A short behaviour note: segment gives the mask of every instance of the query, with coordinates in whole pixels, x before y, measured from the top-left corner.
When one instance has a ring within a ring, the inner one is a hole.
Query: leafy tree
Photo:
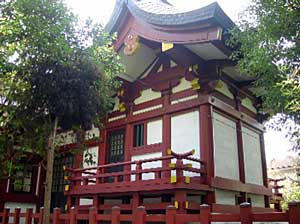
[[[0,162],[10,170],[12,164],[8,161],[14,161],[25,152],[36,153],[47,159],[47,168],[44,205],[46,212],[46,222],[49,222],[50,201],[51,195],[53,161],[56,131],[59,126],[64,131],[75,127],[87,128],[94,124],[99,125],[111,106],[111,95],[118,85],[116,77],[123,69],[118,57],[113,50],[112,44],[113,38],[103,31],[102,25],[91,23],[91,20],[81,24],[61,0],[8,0],[0,2],[0,115]]]
[[[272,115],[279,113],[284,115],[274,123],[288,125],[282,126],[287,128],[293,139],[300,139],[300,134],[299,129],[285,123],[291,119],[298,125],[300,121],[300,31],[300,5],[298,0],[277,1],[275,0],[252,0],[252,3],[245,12],[240,23],[231,32],[231,39],[227,43],[235,49],[232,58],[238,62],[241,72],[251,76],[257,80],[255,83],[256,94],[262,98],[263,102],[263,110]],[[296,141],[296,149],[300,145]]]
[[[290,188],[286,189],[283,193],[283,198],[284,196],[282,203],[282,208],[283,210],[287,210],[288,208],[288,203],[291,202],[296,201],[300,201],[300,188],[298,184],[297,183],[293,183]]]

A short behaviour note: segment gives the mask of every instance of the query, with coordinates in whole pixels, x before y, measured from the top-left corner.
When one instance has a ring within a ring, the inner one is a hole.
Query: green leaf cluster
[[[299,114],[300,110],[299,99],[299,93],[300,89],[299,80],[300,74],[299,70],[300,60],[300,5],[298,0],[279,1],[277,0],[253,0],[251,5],[245,12],[238,26],[231,30],[231,38],[227,43],[235,49],[232,58],[238,61],[242,74],[250,75],[257,79],[256,84],[256,95],[263,97],[263,102],[264,110],[272,114],[281,113],[288,115],[293,119],[299,123]]]
[[[7,0],[0,3],[0,164],[12,159],[19,153],[30,150],[44,156],[47,144],[47,140],[50,135],[54,119],[58,118],[60,129],[67,130],[75,127],[88,128],[93,124],[99,125],[110,109],[112,104],[111,96],[119,84],[116,76],[124,71],[118,55],[114,52],[112,44],[116,36],[112,36],[105,32],[102,26],[91,21],[79,21],[75,15],[68,9],[62,0]]]

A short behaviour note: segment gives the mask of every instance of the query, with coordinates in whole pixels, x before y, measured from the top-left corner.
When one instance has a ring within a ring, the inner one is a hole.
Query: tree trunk
[[[52,187],[53,169],[54,158],[55,148],[55,141],[57,126],[58,120],[59,119],[55,118],[53,130],[50,135],[48,140],[47,157],[46,179],[45,185],[44,204],[44,224],[50,224],[50,214],[51,196]]]

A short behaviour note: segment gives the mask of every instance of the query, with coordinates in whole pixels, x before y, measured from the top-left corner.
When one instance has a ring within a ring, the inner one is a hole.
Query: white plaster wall
[[[100,137],[100,133],[99,128],[94,127],[94,126],[93,124],[92,129],[86,131],[85,134],[85,140],[89,140],[94,138],[98,138]]]
[[[147,145],[155,144],[157,143],[161,143],[162,141],[162,120],[160,119],[161,120],[152,121],[147,123]]]
[[[134,104],[139,104],[149,101],[156,99],[161,98],[161,94],[160,92],[156,92],[152,91],[153,90],[149,88],[149,89],[144,90],[141,92],[141,96],[137,98],[134,100]]]
[[[93,199],[84,198],[80,198],[79,201],[79,205],[93,205]]]
[[[195,153],[194,157],[200,158],[200,132],[199,125],[200,127],[199,116],[199,111],[192,111],[194,112],[189,112],[171,117],[171,148],[174,152],[181,153],[185,153],[195,148]],[[199,163],[188,161],[184,161],[184,163],[192,163],[193,167],[199,168],[200,167]],[[199,174],[192,173],[184,171],[184,175],[193,176],[199,176]],[[171,174],[174,175],[174,173]]]
[[[213,112],[213,128],[214,150],[215,172],[215,176],[232,179],[239,180],[239,167],[238,150],[237,139],[236,122],[225,117],[219,114],[220,113]]]
[[[95,147],[91,147],[87,149],[83,152],[83,156],[82,160],[83,168],[88,168],[98,166],[98,162],[99,150],[97,146]],[[87,161],[85,161],[85,155],[89,154],[87,155],[91,154],[93,156],[93,160],[92,158],[93,163],[87,163]],[[86,199],[82,200],[80,198],[80,204],[81,202],[84,204],[89,203],[89,202],[90,199],[87,200],[88,202],[84,202],[86,201]],[[88,171],[96,173],[97,171],[97,169],[92,169]],[[89,174],[81,174],[84,176],[89,176]],[[90,182],[89,185],[91,185],[96,184]]]
[[[72,131],[67,131],[69,132],[64,132],[57,135],[55,139],[56,144],[59,145],[63,145],[72,144],[76,142],[76,134]]]
[[[146,160],[144,159],[158,158],[162,157],[162,153],[160,152],[155,152],[157,153],[152,153],[137,155],[131,157],[131,161]],[[156,161],[154,162],[143,163],[142,165],[142,169],[154,168],[161,167],[162,167],[162,162],[160,161]],[[154,179],[155,176],[154,173],[148,173],[146,174],[142,174],[142,180],[145,180]],[[136,169],[136,165],[132,165],[131,168],[131,170],[135,170]],[[132,175],[131,178],[132,181],[136,180],[135,179],[135,175]]]
[[[263,195],[251,194],[247,194],[247,196],[251,198],[252,207],[265,207],[264,197]]]
[[[261,148],[259,134],[252,130],[246,127],[242,127],[243,149],[244,153],[245,175],[246,183],[250,183],[254,184],[263,185],[262,164],[261,152]]]
[[[33,208],[33,212],[37,211],[36,210],[36,205],[32,203],[26,203],[10,202],[5,202],[4,207],[6,208],[10,208],[10,212],[14,212],[15,208],[21,208],[21,213],[25,213],[27,208]],[[21,218],[20,220],[20,224],[25,224],[25,218]],[[10,217],[9,219],[9,223],[13,223],[13,217]]]
[[[216,199],[216,203],[219,204],[232,205],[236,205],[236,201],[235,196],[239,193],[232,191],[218,189],[215,190]]]
[[[257,113],[257,110],[253,105],[252,101],[248,98],[247,97],[243,99],[241,103],[242,105],[251,111],[255,113]]]
[[[184,78],[184,77],[180,79],[180,84],[172,89],[172,92],[175,93],[183,91],[187,89],[190,89],[191,87],[191,83],[188,81]]]

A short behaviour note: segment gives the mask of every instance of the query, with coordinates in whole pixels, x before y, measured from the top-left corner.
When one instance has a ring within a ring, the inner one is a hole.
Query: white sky
[[[71,9],[83,19],[85,19],[89,17],[105,25],[109,19],[114,7],[115,0],[65,0]],[[287,155],[290,147],[289,141],[285,138],[284,134],[273,130],[267,130],[267,132],[265,135],[265,144],[267,160],[270,160],[274,158],[281,158]],[[216,0],[228,16],[235,22],[237,22],[240,14],[249,4],[251,0]],[[184,10],[190,10],[198,8],[209,4],[216,1],[212,0],[169,0],[173,5]]]

